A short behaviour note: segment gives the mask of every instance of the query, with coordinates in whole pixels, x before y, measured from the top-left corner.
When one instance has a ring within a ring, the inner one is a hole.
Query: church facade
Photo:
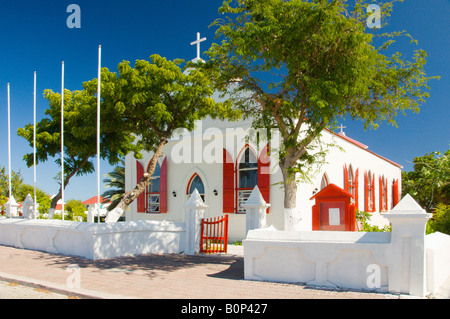
[[[125,220],[155,220],[184,221],[185,217],[184,205],[194,189],[198,190],[207,207],[205,218],[229,215],[229,241],[241,240],[246,237],[246,221],[245,210],[241,207],[253,189],[257,185],[264,199],[270,206],[266,212],[266,223],[282,230],[287,228],[284,206],[283,178],[275,158],[268,155],[273,153],[278,142],[272,138],[270,141],[262,140],[258,143],[248,138],[251,121],[231,122],[207,119],[198,123],[196,132],[179,131],[163,148],[164,156],[159,159],[151,184],[129,207],[125,214]],[[294,222],[296,230],[323,229],[312,226],[318,221],[313,221],[313,209],[317,194],[331,184],[326,190],[327,194],[333,189],[349,196],[355,209],[371,213],[371,223],[383,227],[389,223],[383,215],[399,202],[401,191],[401,166],[369,150],[367,146],[348,137],[342,132],[338,134],[325,129],[320,139],[327,144],[334,143],[328,149],[324,165],[315,173],[310,182],[299,182],[297,190],[297,216]],[[146,170],[153,153],[144,153],[142,159],[136,159],[133,154],[128,154],[125,161],[126,191],[133,189]],[[323,222],[331,224],[331,214],[340,208],[329,208],[330,220]],[[343,214],[340,223],[348,223],[345,218]],[[339,224],[339,218],[335,222]]]

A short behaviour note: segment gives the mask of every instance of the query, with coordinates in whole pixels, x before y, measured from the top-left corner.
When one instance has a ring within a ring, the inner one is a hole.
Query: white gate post
[[[5,211],[5,215],[9,217],[16,217],[18,214],[17,209],[19,205],[17,203],[13,195],[11,195],[11,196],[6,204],[3,205],[6,207]]]
[[[35,215],[34,208],[34,201],[31,196],[32,195],[28,194],[25,199],[23,203],[22,201],[22,217],[26,219],[34,219]]]
[[[388,213],[384,215],[392,225],[391,242],[391,249],[389,277],[389,292],[404,293],[412,295],[424,297],[426,295],[425,246],[425,234],[426,224],[431,215],[423,210],[412,197],[408,194]]]
[[[249,230],[262,228],[266,226],[266,209],[271,206],[264,200],[262,195],[259,190],[258,186],[255,186],[247,200],[241,206],[246,209],[246,236]]]
[[[201,224],[201,220],[204,216],[205,210],[208,206],[204,203],[200,195],[196,189],[195,189],[187,202],[184,206],[186,210],[186,236],[185,255],[193,255],[199,252],[200,248]]]

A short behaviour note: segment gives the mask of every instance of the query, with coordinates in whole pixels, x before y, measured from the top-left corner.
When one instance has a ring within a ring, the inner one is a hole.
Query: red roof
[[[361,143],[345,135],[345,133],[341,132],[343,133],[339,133],[336,135],[338,135],[342,138],[360,147],[367,150],[368,146]]]
[[[310,200],[315,199],[313,198],[328,197],[354,197],[351,193],[347,191],[332,183],[331,183],[310,198]]]
[[[369,147],[355,140],[350,138],[344,134],[336,133],[330,130],[326,129],[324,130],[326,130],[332,134],[341,138],[363,149],[372,154],[400,168],[403,168],[403,166],[382,156],[379,155],[367,149]]]
[[[81,203],[85,205],[94,204],[98,202],[97,196],[95,196]],[[100,203],[110,203],[110,200],[106,198],[105,198],[102,196],[100,196]]]

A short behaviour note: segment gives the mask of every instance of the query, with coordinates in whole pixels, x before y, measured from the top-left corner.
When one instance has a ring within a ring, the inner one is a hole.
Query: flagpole
[[[100,102],[101,84],[100,86],[101,80],[101,45],[99,45],[98,52],[98,76],[97,99],[97,193],[98,215],[98,223],[100,223]]]
[[[33,144],[33,158],[34,166],[33,164],[34,172],[34,218],[36,218],[36,206],[37,202],[36,197],[36,71],[34,71],[34,83],[33,104],[33,119],[34,123]]]
[[[9,199],[10,199],[12,194],[11,187],[11,150],[10,131],[10,83],[8,83],[7,86],[7,95],[8,123],[8,170],[9,190]]]
[[[62,61],[62,75],[61,80],[62,78],[61,95],[61,182],[62,202],[62,220],[64,220],[64,61]]]

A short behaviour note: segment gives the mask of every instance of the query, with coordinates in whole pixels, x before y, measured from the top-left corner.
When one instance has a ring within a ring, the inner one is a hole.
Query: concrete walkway
[[[133,257],[125,257],[96,261],[81,258],[57,255],[36,251],[0,246],[0,280],[39,287],[52,291],[85,298],[122,299],[126,298],[175,299],[331,299],[399,299],[399,295],[337,290],[316,289],[296,284],[249,281],[243,279],[244,267],[242,246],[229,246],[229,253],[225,255],[204,255],[188,256],[181,254],[157,255],[145,255]]]

